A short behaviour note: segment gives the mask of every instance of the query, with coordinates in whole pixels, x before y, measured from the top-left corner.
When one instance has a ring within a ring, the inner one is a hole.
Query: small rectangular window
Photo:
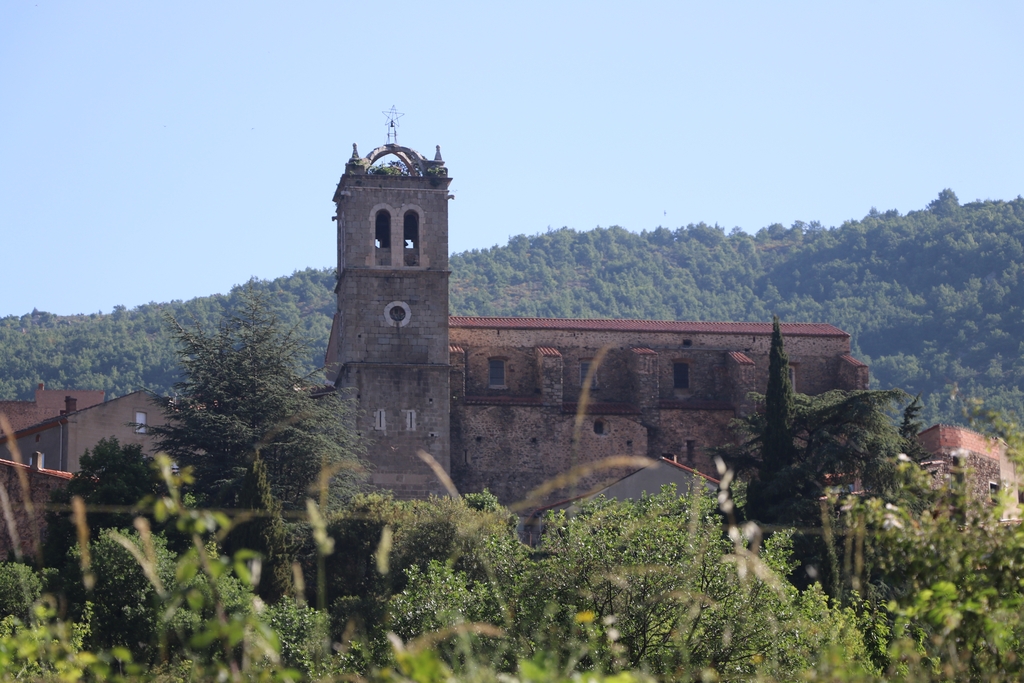
[[[416,410],[404,410],[405,418],[405,427],[406,431],[416,431]]]
[[[580,377],[579,379],[581,387],[585,385],[587,376],[591,369],[592,361],[590,360],[580,360]],[[590,386],[593,388],[597,386],[597,371],[595,368]]]
[[[789,367],[789,377],[793,390],[796,391],[796,376],[795,367],[791,364]]]
[[[686,451],[687,461],[692,463],[695,457],[696,441],[694,440],[687,440],[685,443],[686,447]]]
[[[386,431],[386,412],[384,409],[380,409],[375,412],[374,430],[379,431]]]
[[[997,499],[1000,491],[1000,487],[999,483],[989,481],[989,489],[990,495],[993,500]]]
[[[689,364],[684,362],[673,363],[673,385],[675,389],[689,389]]]
[[[147,412],[136,411],[135,414],[135,423],[136,423],[134,431],[138,434],[147,434]]]
[[[505,361],[500,359],[489,359],[489,374],[488,385],[492,388],[505,388]]]

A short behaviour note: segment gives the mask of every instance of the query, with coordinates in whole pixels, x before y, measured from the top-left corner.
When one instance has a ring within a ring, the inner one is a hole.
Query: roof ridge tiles
[[[754,361],[745,354],[741,352],[737,351],[731,351],[727,353],[729,357],[739,364],[746,365],[755,365]]]

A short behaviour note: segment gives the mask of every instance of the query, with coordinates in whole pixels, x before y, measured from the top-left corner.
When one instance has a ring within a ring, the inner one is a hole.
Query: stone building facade
[[[367,444],[373,484],[406,498],[444,492],[437,475],[418,452],[427,453],[461,491],[491,490],[507,505],[559,474],[614,456],[665,457],[705,472],[714,471],[706,448],[729,442],[729,421],[752,410],[746,394],[766,389],[771,323],[748,323],[464,317],[448,316],[448,174],[439,150],[432,161],[412,149],[386,144],[361,159],[355,149],[335,192],[338,251],[337,311],[327,352],[329,379],[361,406],[355,427]],[[798,392],[814,394],[833,389],[867,389],[868,367],[850,356],[850,335],[828,324],[798,323],[782,325]],[[373,164],[389,154],[399,158],[406,172],[401,175],[378,174]],[[591,472],[576,483],[582,488],[624,475],[619,470]],[[565,493],[552,490],[552,500]]]
[[[936,424],[917,435],[921,445],[934,456],[922,464],[932,475],[933,487],[949,486],[955,477],[961,477],[972,495],[981,499],[994,498],[1000,491],[1009,490],[1011,505],[1006,511],[1006,516],[1020,519],[1020,494],[1016,466],[1009,456],[1006,443],[963,427],[941,424]]]
[[[63,488],[72,477],[71,473],[41,468],[38,462],[31,455],[27,455],[25,464],[0,459],[0,486],[5,490],[10,509],[0,510],[5,528],[0,534],[0,561],[4,561],[13,556],[35,557],[45,536],[45,514],[52,492],[58,488]],[[9,512],[14,519],[5,519]]]

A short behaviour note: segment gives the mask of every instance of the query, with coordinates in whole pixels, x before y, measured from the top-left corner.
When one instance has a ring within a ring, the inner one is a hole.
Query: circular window
[[[407,303],[400,301],[393,301],[384,308],[383,320],[385,325],[389,326],[402,327],[406,326],[409,322],[411,315],[411,309]]]

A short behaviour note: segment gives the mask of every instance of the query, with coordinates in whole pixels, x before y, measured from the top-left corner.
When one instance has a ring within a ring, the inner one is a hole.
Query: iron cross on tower
[[[394,104],[389,111],[385,111],[381,112],[387,117],[387,144],[397,144],[397,137],[398,119],[405,115],[402,113],[398,113]]]

